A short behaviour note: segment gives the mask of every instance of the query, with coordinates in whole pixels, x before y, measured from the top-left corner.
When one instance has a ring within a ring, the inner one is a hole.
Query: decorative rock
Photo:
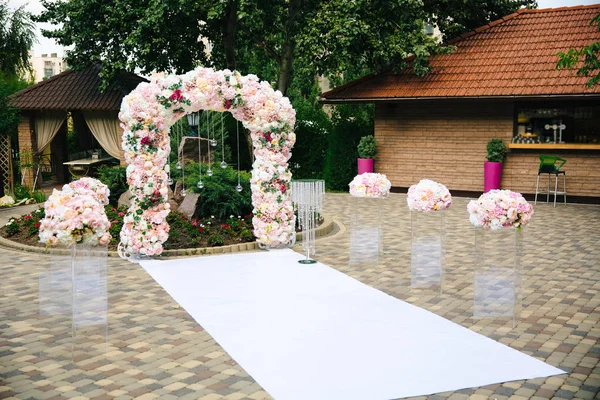
[[[178,211],[190,218],[194,215],[200,195],[196,193],[188,193],[179,207]]]
[[[10,206],[15,204],[15,199],[14,201],[13,197],[7,195],[0,198],[0,207],[5,207]]]
[[[119,207],[124,206],[129,207],[130,205],[130,199],[129,199],[131,195],[129,191],[130,190],[128,190],[121,194],[121,195],[118,200],[118,205]]]

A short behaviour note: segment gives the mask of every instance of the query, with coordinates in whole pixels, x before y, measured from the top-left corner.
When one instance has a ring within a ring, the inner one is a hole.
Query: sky
[[[38,42],[34,47],[34,53],[36,57],[44,53],[57,53],[60,55],[64,55],[64,48],[58,45],[54,40],[43,37],[41,34],[40,28],[45,29],[50,29],[53,27],[48,24],[38,24]],[[537,0],[539,8],[553,8],[566,6],[585,5],[600,3],[600,0]],[[39,0],[8,0],[9,7],[16,8],[25,5],[27,10],[35,14],[39,14],[44,9]],[[478,0],[470,0],[474,2]]]

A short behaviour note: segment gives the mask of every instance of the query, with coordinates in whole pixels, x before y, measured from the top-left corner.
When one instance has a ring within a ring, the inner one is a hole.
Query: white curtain
[[[37,152],[40,153],[48,146],[56,135],[66,118],[66,112],[62,111],[44,111],[36,113],[35,118],[35,129],[37,140]]]
[[[123,152],[121,142],[121,138],[119,126],[119,121],[117,112],[103,111],[87,111],[83,113],[86,122],[92,133],[98,142],[107,153],[121,161],[123,158]]]

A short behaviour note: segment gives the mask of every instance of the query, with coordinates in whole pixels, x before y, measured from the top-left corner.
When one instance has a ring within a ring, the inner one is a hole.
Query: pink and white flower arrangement
[[[377,173],[363,173],[355,177],[349,185],[350,189],[350,194],[355,197],[362,197],[385,198],[389,196],[391,185],[390,181],[387,179],[386,175]]]
[[[452,198],[450,193],[446,186],[429,179],[424,179],[409,188],[407,198],[408,207],[412,211],[426,212],[447,210],[452,205]]]
[[[477,200],[473,200],[468,203],[467,209],[470,215],[470,221],[474,226],[494,230],[510,227],[519,228],[528,224],[533,214],[533,207],[523,197],[520,193],[513,192],[509,190],[492,190],[480,196]]]
[[[65,193],[73,192],[79,195],[89,195],[95,197],[101,205],[107,205],[109,202],[110,191],[107,186],[97,179],[87,177],[83,177],[63,186],[62,191]]]
[[[142,83],[123,100],[119,116],[124,132],[122,143],[125,159],[128,164],[127,179],[133,199],[120,235],[123,254],[159,255],[163,250],[162,243],[167,240],[169,229],[166,219],[169,212],[166,164],[170,151],[169,128],[179,119],[189,113],[201,110],[228,111],[250,131],[253,143],[255,159],[251,180],[254,233],[260,243],[274,246],[289,242],[294,232],[294,214],[288,191],[291,178],[288,163],[295,140],[293,129],[295,122],[295,112],[287,98],[254,75],[242,76],[235,71],[224,70],[220,71],[201,67],[182,75],[172,75],[157,79],[150,83]]]
[[[60,191],[55,189],[45,203],[45,218],[40,221],[39,234],[40,242],[50,245],[61,245],[68,246],[75,243],[83,243],[93,245],[107,245],[111,239],[109,231],[111,225],[105,213],[104,205],[100,203],[95,192],[84,185],[80,186],[72,185],[83,192],[79,193],[69,185],[65,185],[66,190]],[[108,195],[108,191],[99,187],[102,194]]]

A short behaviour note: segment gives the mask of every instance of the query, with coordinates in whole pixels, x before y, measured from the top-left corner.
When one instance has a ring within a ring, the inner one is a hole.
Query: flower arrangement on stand
[[[355,177],[349,185],[350,189],[350,194],[355,197],[363,197],[386,198],[389,196],[391,185],[390,181],[387,179],[386,175],[377,173],[363,173]]]
[[[411,186],[408,191],[407,200],[408,206],[411,211],[415,211],[426,212],[447,210],[452,205],[452,197],[447,187],[432,180],[424,179],[417,184]]]
[[[411,287],[427,287],[439,285],[440,294],[443,290],[445,275],[445,211],[452,205],[452,197],[446,186],[430,179],[424,179],[409,188],[407,196],[407,203],[411,213]]]
[[[80,182],[76,181],[64,186],[62,192],[55,189],[44,205],[45,209],[45,217],[40,221],[39,232],[40,242],[53,246],[58,245],[69,246],[73,244],[82,244],[106,246],[110,241],[111,237],[109,230],[111,225],[106,215],[104,208],[105,203],[103,199],[107,199],[109,194],[108,188],[100,182],[91,178],[84,178],[87,180]]]
[[[295,139],[293,128],[295,121],[295,113],[288,99],[278,91],[273,90],[268,82],[260,81],[256,75],[242,76],[238,73],[227,70],[217,71],[207,68],[198,68],[183,75],[173,75],[158,79],[150,83],[142,83],[132,92],[124,98],[119,116],[124,132],[122,144],[125,151],[125,159],[128,164],[127,177],[133,199],[121,233],[121,252],[124,256],[128,254],[159,255],[170,231],[166,219],[170,209],[167,200],[168,181],[166,169],[167,156],[170,152],[169,131],[171,125],[187,114],[201,110],[228,111],[250,131],[254,149],[255,160],[251,180],[254,234],[259,242],[266,246],[277,245],[290,241],[294,233],[293,208],[288,192],[291,174],[287,165]]]
[[[485,229],[497,230],[508,227],[521,228],[529,223],[533,214],[533,207],[523,197],[520,193],[509,191],[511,190],[492,190],[481,195],[477,200],[473,200],[468,203],[467,209],[470,215],[470,222],[476,227],[481,227]]]

